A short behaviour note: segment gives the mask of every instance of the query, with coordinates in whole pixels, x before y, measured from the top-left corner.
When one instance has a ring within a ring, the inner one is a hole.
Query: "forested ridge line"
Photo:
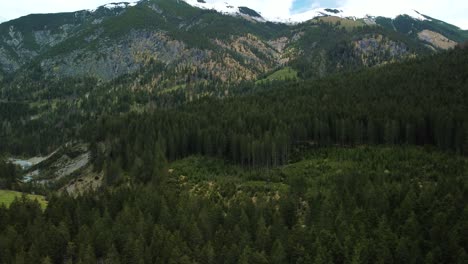
[[[174,109],[149,111],[144,113],[130,113],[120,117],[112,116],[103,117],[83,131],[83,137],[94,143],[107,142],[107,155],[95,153],[100,159],[124,159],[123,164],[132,164],[136,157],[153,152],[155,148],[160,148],[170,161],[194,154],[224,157],[243,165],[254,166],[273,166],[287,163],[290,151],[299,141],[317,145],[405,144],[414,145],[434,145],[441,149],[463,154],[468,153],[468,49],[457,49],[446,53],[354,73],[308,82],[276,82],[266,83],[259,93],[223,99],[208,98],[186,104]]]
[[[82,126],[96,123],[96,117],[108,116],[119,119],[124,114],[143,116],[153,112],[162,113],[184,112],[184,107],[190,107],[185,112],[207,115],[213,112],[224,112],[226,116],[235,115],[232,108],[224,105],[234,104],[254,110],[255,114],[279,111],[281,119],[290,119],[287,123],[280,121],[287,129],[278,128],[277,134],[291,134],[293,129],[295,134],[304,134],[300,121],[307,114],[307,134],[308,141],[351,143],[355,141],[367,143],[406,142],[421,144],[433,144],[460,152],[464,152],[461,142],[466,138],[464,117],[466,112],[466,51],[460,48],[453,51],[423,57],[346,74],[340,74],[320,80],[244,82],[237,84],[224,85],[220,83],[193,83],[195,77],[187,78],[187,90],[176,90],[166,93],[150,92],[126,87],[133,83],[124,81],[137,77],[132,75],[101,86],[93,78],[83,79],[33,83],[48,88],[25,94],[26,98],[36,98],[31,101],[0,103],[2,124],[0,149],[18,155],[36,155],[49,153],[68,141],[76,139]],[[90,139],[96,136],[94,132],[84,132],[82,138]],[[218,105],[210,109],[200,109],[204,103]],[[291,142],[302,141],[292,137]],[[296,123],[290,120],[297,116]],[[269,104],[264,110],[262,104]],[[18,93],[22,89],[13,89]],[[448,134],[454,135],[449,140]]]

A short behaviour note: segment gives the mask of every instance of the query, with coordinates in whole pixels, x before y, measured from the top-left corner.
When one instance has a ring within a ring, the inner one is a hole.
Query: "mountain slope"
[[[107,5],[92,11],[86,10],[68,13],[48,14],[40,14],[30,15],[6,22],[0,25],[0,36],[2,36],[0,43],[0,67],[7,72],[14,72],[37,56],[44,53],[80,32],[93,25],[98,24],[110,17],[119,15],[125,10],[125,6],[118,6],[111,8]]]
[[[367,17],[362,19],[346,17],[341,10],[323,8],[318,17],[300,24],[273,23],[260,19],[259,14],[248,7],[239,7],[234,16],[221,14],[216,11],[194,7],[183,1],[169,0],[145,0],[134,4],[117,3],[92,10],[86,10],[70,13],[28,16],[1,24],[0,29],[0,80],[9,75],[8,81],[4,86],[2,96],[9,96],[20,87],[29,91],[27,96],[39,93],[46,87],[45,83],[70,78],[90,78],[106,82],[131,75],[133,79],[123,85],[135,87],[134,82],[145,84],[135,88],[151,91],[169,91],[187,88],[187,83],[205,84],[222,83],[237,83],[248,80],[255,80],[286,65],[292,66],[302,78],[318,78],[331,74],[398,61],[451,47],[466,39],[465,32],[447,24],[428,18],[424,20],[403,16],[391,19]],[[405,30],[405,24],[412,24],[413,30]]]
[[[287,26],[274,24],[260,25],[232,17],[225,17],[211,11],[203,11],[192,7],[186,4],[168,0],[159,1],[145,1],[134,7],[128,7],[115,17],[106,16],[100,23],[90,23],[82,30],[71,36],[59,45],[40,54],[36,50],[32,50],[33,54],[29,58],[39,55],[35,60],[40,61],[41,66],[49,75],[62,76],[72,76],[94,75],[100,79],[109,80],[126,73],[131,73],[144,66],[152,59],[175,68],[188,67],[192,64],[203,71],[220,72],[216,77],[225,80],[231,78],[240,79],[236,76],[230,77],[229,72],[245,75],[245,79],[252,79],[258,74],[267,70],[277,64],[277,52],[266,44],[263,39],[278,34]],[[13,61],[9,64],[15,67],[4,67],[10,72],[22,63]],[[255,35],[248,35],[253,31]]]
[[[381,17],[375,19],[376,23],[382,26],[387,28],[392,29],[400,33],[417,38],[430,44],[437,48],[439,46],[430,38],[425,38],[419,35],[421,32],[428,31],[432,32],[445,38],[447,39],[446,42],[452,42],[453,47],[455,43],[461,43],[468,40],[468,31],[461,30],[457,27],[444,22],[425,15],[421,15],[425,19],[414,19],[407,15],[401,15],[394,19],[390,19]]]
[[[267,21],[285,23],[302,23],[316,18],[331,17],[335,17],[350,21],[360,21],[362,25],[373,25],[377,24],[407,35],[413,34],[413,37],[418,37],[417,34],[425,30],[429,30],[436,33],[438,38],[448,38],[443,41],[452,41],[449,46],[443,45],[438,45],[431,40],[435,36],[428,37],[426,33],[424,37],[419,37],[419,39],[433,45],[437,48],[445,49],[454,47],[457,42],[462,42],[468,40],[468,32],[457,27],[433,18],[411,9],[402,9],[399,14],[392,17],[372,16],[361,11],[357,12],[348,10],[341,8],[318,8],[295,14],[284,17],[271,17],[263,18],[261,14],[253,10],[247,13],[241,11],[246,7],[236,6],[230,2],[218,3],[219,2],[212,3],[204,1],[192,0],[183,0],[193,6],[205,9],[215,10],[221,13],[237,16],[243,16],[247,14],[252,14],[254,18],[262,18],[257,21]]]

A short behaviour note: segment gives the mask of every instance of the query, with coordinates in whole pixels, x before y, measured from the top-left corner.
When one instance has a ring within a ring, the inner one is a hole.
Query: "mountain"
[[[298,24],[273,23],[259,17],[260,13],[247,7],[238,7],[236,12],[228,15],[212,10],[195,7],[183,1],[167,0],[149,0],[136,3],[116,3],[100,7],[95,10],[84,10],[70,13],[31,15],[0,24],[0,74],[4,77],[0,87],[0,136],[3,149],[13,153],[48,153],[77,135],[81,129],[91,129],[83,125],[86,121],[109,115],[116,115],[174,108],[184,103],[207,97],[224,98],[279,86],[295,86],[295,82],[284,84],[274,82],[283,79],[317,79],[344,72],[358,72],[364,68],[380,69],[387,64],[414,59],[450,48],[466,39],[466,31],[430,17],[416,13],[389,18],[367,16],[363,18],[349,17],[345,11],[337,9],[323,9],[317,17]],[[314,101],[317,105],[327,104],[330,95],[325,93]],[[350,91],[345,101],[354,95]],[[445,83],[433,80],[442,87]],[[436,68],[435,75],[444,68]],[[394,90],[386,86],[389,94]],[[353,87],[359,87],[360,79]],[[340,90],[335,96],[342,95]]]
[[[102,6],[94,10],[83,10],[69,13],[30,15],[0,24],[0,113],[1,127],[0,140],[4,142],[3,148],[12,153],[49,153],[75,136],[87,120],[107,115],[149,111],[161,108],[171,108],[207,97],[223,98],[251,93],[277,81],[318,79],[335,74],[358,71],[365,68],[378,68],[384,65],[437,53],[466,39],[465,32],[445,23],[429,18],[422,20],[404,15],[393,19],[367,17],[362,19],[323,15],[298,24],[274,23],[258,18],[259,13],[247,7],[238,9],[242,14],[225,15],[214,10],[195,7],[183,1],[169,0],[146,0],[135,3],[118,3]],[[340,12],[329,9],[329,13],[335,14]]]
[[[239,16],[249,19],[256,20],[262,22],[268,21],[258,12],[245,6],[237,6],[233,4],[227,2],[219,3],[221,2],[209,3],[203,0],[182,0],[184,1],[192,6],[202,9],[209,10],[214,10],[222,14],[228,15]],[[273,22],[275,20],[267,20]]]
[[[468,42],[454,47],[453,43],[465,40],[464,31],[434,19],[403,15],[394,18],[348,17],[333,9],[301,23],[273,23],[248,6],[227,15],[214,10],[198,8],[179,0],[151,0],[134,3],[116,3],[89,10],[59,14],[32,15],[0,24],[1,81],[0,91],[0,263],[351,263],[467,263],[468,183]]]
[[[224,81],[230,78],[240,79],[240,76],[228,76],[232,73],[251,79],[278,64],[278,52],[269,46],[264,39],[269,39],[283,30],[287,26],[273,24],[261,25],[231,17],[225,17],[215,12],[199,10],[181,2],[162,0],[141,2],[134,7],[118,7],[111,10],[102,7],[94,11],[81,11],[74,13],[41,16],[33,15],[3,24],[0,29],[4,40],[0,49],[0,63],[4,72],[14,72],[27,62],[34,58],[49,75],[73,77],[87,75],[92,75],[104,80],[110,80],[127,73],[134,72],[147,64],[151,59],[169,66],[171,69],[192,67],[190,63],[202,71],[210,71],[218,78]],[[41,24],[41,19],[54,21],[54,25]],[[246,54],[243,59],[238,58],[240,53]]]
[[[228,2],[222,3],[217,2],[213,4],[202,0],[184,0],[188,3],[199,8],[212,9],[224,14],[235,15],[244,17],[250,15],[258,21],[267,21],[293,24],[301,23],[319,17],[336,17],[353,21],[359,21],[367,25],[379,25],[398,32],[418,38],[422,41],[429,43],[431,47],[435,47],[441,49],[453,48],[457,42],[462,42],[468,39],[468,32],[457,27],[433,18],[411,9],[406,10],[402,9],[398,14],[391,18],[379,16],[373,16],[368,14],[364,15],[362,11],[358,12],[348,10],[340,8],[317,8],[284,17],[271,17],[264,18],[260,13],[253,10],[249,13],[243,11],[245,7],[240,6],[236,6]]]
[[[2,41],[0,45],[0,64],[2,69],[7,72],[13,72],[19,69],[23,65],[40,55],[55,47],[74,36],[78,33],[92,26],[100,23],[105,19],[120,15],[124,12],[127,5],[116,5],[109,9],[110,5],[105,5],[93,11],[84,10],[70,13],[46,14],[38,14],[30,15],[6,22],[0,25],[0,33],[2,37]]]
[[[259,13],[247,7],[224,6],[223,12],[237,15],[224,15],[206,7],[204,1],[188,2],[169,0],[147,0],[136,3],[116,3],[102,6],[94,10],[85,10],[70,13],[31,15],[0,24],[0,68],[4,75],[8,73],[23,74],[34,65],[38,65],[43,75],[49,77],[69,77],[92,76],[105,81],[109,81],[125,74],[133,73],[145,67],[152,61],[164,64],[165,72],[176,72],[176,79],[181,79],[188,70],[201,75],[211,74],[213,79],[224,81],[256,80],[260,76],[286,64],[298,65],[303,56],[319,61],[310,76],[323,76],[344,69],[349,65],[358,66],[371,66],[420,54],[430,49],[436,50],[450,48],[467,38],[467,34],[451,25],[429,18],[422,20],[408,16],[400,16],[394,19],[368,17],[360,19],[348,17],[340,10],[332,9],[315,10],[311,20],[301,24],[272,23],[262,18]],[[163,78],[161,74],[154,74],[155,81]],[[350,53],[346,54],[331,54],[339,52]],[[359,27],[367,28],[359,32]],[[377,49],[383,54],[376,54]]]
[[[362,14],[362,12],[357,13],[349,10],[345,10],[342,8],[316,8],[305,11],[291,14],[286,13],[281,16],[276,16],[269,14],[262,15],[261,13],[251,9],[252,17],[260,18],[259,21],[266,21],[284,23],[300,23],[321,16],[335,16],[343,18],[363,18],[367,16]],[[182,0],[191,5],[202,9],[215,10],[220,13],[229,15],[240,16],[250,15],[242,11],[247,7],[242,6],[238,6],[234,3],[228,2],[216,2],[201,0]],[[413,10],[402,10],[399,15],[407,14],[417,19],[423,19],[422,15]]]

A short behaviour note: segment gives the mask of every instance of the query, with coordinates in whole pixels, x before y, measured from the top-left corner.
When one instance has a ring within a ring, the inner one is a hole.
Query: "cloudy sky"
[[[260,12],[267,17],[286,17],[291,14],[296,14],[313,8],[322,7],[329,7],[342,8],[355,14],[367,14],[389,16],[394,16],[406,10],[414,9],[422,13],[445,21],[456,25],[464,29],[468,29],[468,0],[447,0],[443,1],[437,0],[344,0],[205,0],[208,2],[228,2],[233,5],[238,6],[247,6]],[[48,13],[70,11],[74,11],[84,9],[91,9],[110,2],[115,2],[120,0],[82,0],[78,1],[62,0],[1,0],[0,17],[0,21],[12,19],[32,13]]]

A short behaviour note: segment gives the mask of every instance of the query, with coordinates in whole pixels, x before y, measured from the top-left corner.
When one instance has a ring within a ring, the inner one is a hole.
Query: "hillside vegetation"
[[[256,88],[261,90],[258,94],[222,99],[205,99],[173,109],[159,110],[144,114],[133,113],[122,117],[103,117],[83,131],[95,143],[108,142],[106,150],[112,152],[111,157],[95,149],[95,154],[99,159],[118,162],[126,169],[138,164],[138,160],[154,160],[155,149],[161,150],[170,161],[194,154],[222,157],[247,166],[274,166],[287,163],[294,145],[336,145],[348,146],[365,144],[424,145],[433,145],[445,150],[466,154],[468,145],[467,122],[468,81],[467,68],[468,50],[458,49],[445,54],[348,75],[343,75],[317,81],[305,82],[272,82]]]
[[[32,201],[37,201],[42,209],[45,209],[47,206],[47,201],[46,201],[44,196],[38,195],[24,194],[19,192],[3,190],[0,190],[0,206],[5,206],[8,208],[14,202],[23,201],[23,203],[26,199]]]
[[[353,149],[331,148],[317,149],[304,153],[299,161],[275,169],[253,170],[227,164],[223,161],[196,157],[162,166],[163,170],[146,186],[135,182],[75,198],[64,196],[52,198],[44,213],[25,200],[18,200],[10,206],[16,210],[10,210],[0,207],[0,239],[1,249],[0,260],[4,263],[13,263],[20,259],[30,263],[40,259],[60,264],[64,259],[74,263],[95,263],[100,260],[110,263],[349,263],[354,261],[360,263],[463,263],[466,259],[466,237],[462,234],[468,223],[468,208],[465,203],[468,163],[466,159],[454,155],[410,147],[375,148],[361,147]]]
[[[448,48],[465,39],[464,31],[436,20],[416,20],[408,16],[386,19],[369,17],[357,21],[325,17],[294,25],[263,23],[249,17],[260,15],[252,9],[242,8],[242,16],[226,16],[211,10],[201,10],[177,0],[144,0],[137,4],[57,15],[34,15],[0,24],[0,263],[84,264],[155,263],[172,264],[393,263],[468,263],[468,158],[468,49],[462,45],[443,51],[429,38],[444,36]],[[31,167],[20,167],[10,162],[31,160]],[[47,29],[47,20],[57,18]]]

